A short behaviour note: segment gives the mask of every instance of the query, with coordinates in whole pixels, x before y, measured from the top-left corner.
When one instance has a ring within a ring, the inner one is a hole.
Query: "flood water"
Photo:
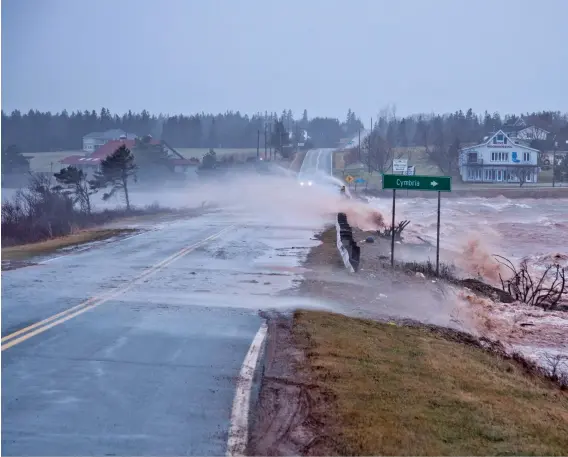
[[[515,265],[527,258],[530,272],[537,273],[553,263],[568,268],[568,199],[510,199],[498,197],[494,198],[452,198],[442,199],[441,214],[441,260],[454,264],[468,276],[482,276],[484,281],[500,285],[499,274],[506,278],[511,274],[496,262],[494,255],[505,256]],[[479,334],[500,341],[511,351],[519,352],[548,369],[551,355],[560,354],[568,355],[568,313],[564,311],[548,311],[519,303],[507,304],[476,296],[465,291],[460,293],[463,305],[470,315],[474,329]],[[396,206],[396,220],[410,220],[411,224],[403,231],[404,243],[427,242],[435,247],[437,222],[437,201],[433,199],[399,199]],[[373,199],[371,203],[390,221],[392,203],[390,199]],[[568,363],[558,368],[568,374]]]
[[[553,258],[565,264],[568,259],[568,199],[508,199],[504,197],[490,198],[442,198],[441,211],[440,245],[442,250],[441,259],[454,262],[464,255],[471,255],[472,243],[477,247],[477,254],[483,252],[491,257],[495,254],[509,258],[515,263],[525,258],[541,263],[551,262]],[[410,224],[403,233],[405,240],[410,242],[422,239],[436,245],[437,213],[437,201],[433,199],[401,199],[396,201],[396,220],[411,220]],[[373,199],[370,203],[390,219],[393,202],[389,199]]]

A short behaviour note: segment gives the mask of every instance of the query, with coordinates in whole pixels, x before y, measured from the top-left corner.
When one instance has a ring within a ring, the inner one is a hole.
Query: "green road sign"
[[[416,175],[410,176],[406,175],[384,174],[382,176],[382,189],[395,189],[425,191],[451,192],[451,177],[447,176],[432,176]]]

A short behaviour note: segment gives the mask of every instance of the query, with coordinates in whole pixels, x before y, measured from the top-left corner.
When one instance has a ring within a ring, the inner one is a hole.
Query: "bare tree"
[[[429,147],[431,143],[431,123],[429,119],[425,119],[421,116],[417,121],[415,143],[420,146],[424,147],[427,154],[429,154]]]
[[[514,299],[526,304],[539,307],[548,310],[553,310],[558,309],[562,301],[568,299],[568,287],[566,283],[566,270],[557,264],[547,266],[545,270],[540,277],[534,276],[530,273],[527,261],[523,260],[517,269],[510,260],[504,257],[496,255],[497,261],[508,269],[513,275],[505,281],[500,274],[502,289],[510,294]]]
[[[347,166],[351,165],[360,161],[359,153],[359,149],[358,147],[354,147],[346,150],[343,155],[344,165]]]
[[[367,164],[371,173],[374,170],[383,173],[389,168],[393,158],[393,149],[389,143],[380,135],[377,129],[375,129],[363,140],[362,149],[365,153],[365,161]]]
[[[460,142],[458,138],[455,138],[453,142],[448,146],[446,144],[442,133],[436,139],[432,148],[426,151],[431,160],[437,165],[442,173],[449,175],[455,174],[459,160],[459,152],[461,148]]]
[[[538,171],[536,167],[528,167],[519,165],[519,166],[509,168],[507,171],[510,177],[517,179],[521,188],[526,181],[527,183],[527,179]]]

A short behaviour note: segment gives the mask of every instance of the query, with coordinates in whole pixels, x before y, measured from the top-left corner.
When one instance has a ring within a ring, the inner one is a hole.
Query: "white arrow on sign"
[[[434,187],[438,185],[439,184],[435,181],[433,181],[429,184]]]

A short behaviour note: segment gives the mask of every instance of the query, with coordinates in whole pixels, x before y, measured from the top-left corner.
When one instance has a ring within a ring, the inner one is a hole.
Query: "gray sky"
[[[568,111],[568,0],[124,0],[2,0],[2,109],[64,110],[109,108],[113,112],[148,110],[153,113],[179,113],[239,111],[250,114],[256,111],[292,109],[296,117],[306,108],[310,116],[327,115],[343,118],[349,107],[366,120],[387,103],[396,104],[398,115],[420,112],[446,112],[471,107],[477,111],[519,112],[546,109]]]

